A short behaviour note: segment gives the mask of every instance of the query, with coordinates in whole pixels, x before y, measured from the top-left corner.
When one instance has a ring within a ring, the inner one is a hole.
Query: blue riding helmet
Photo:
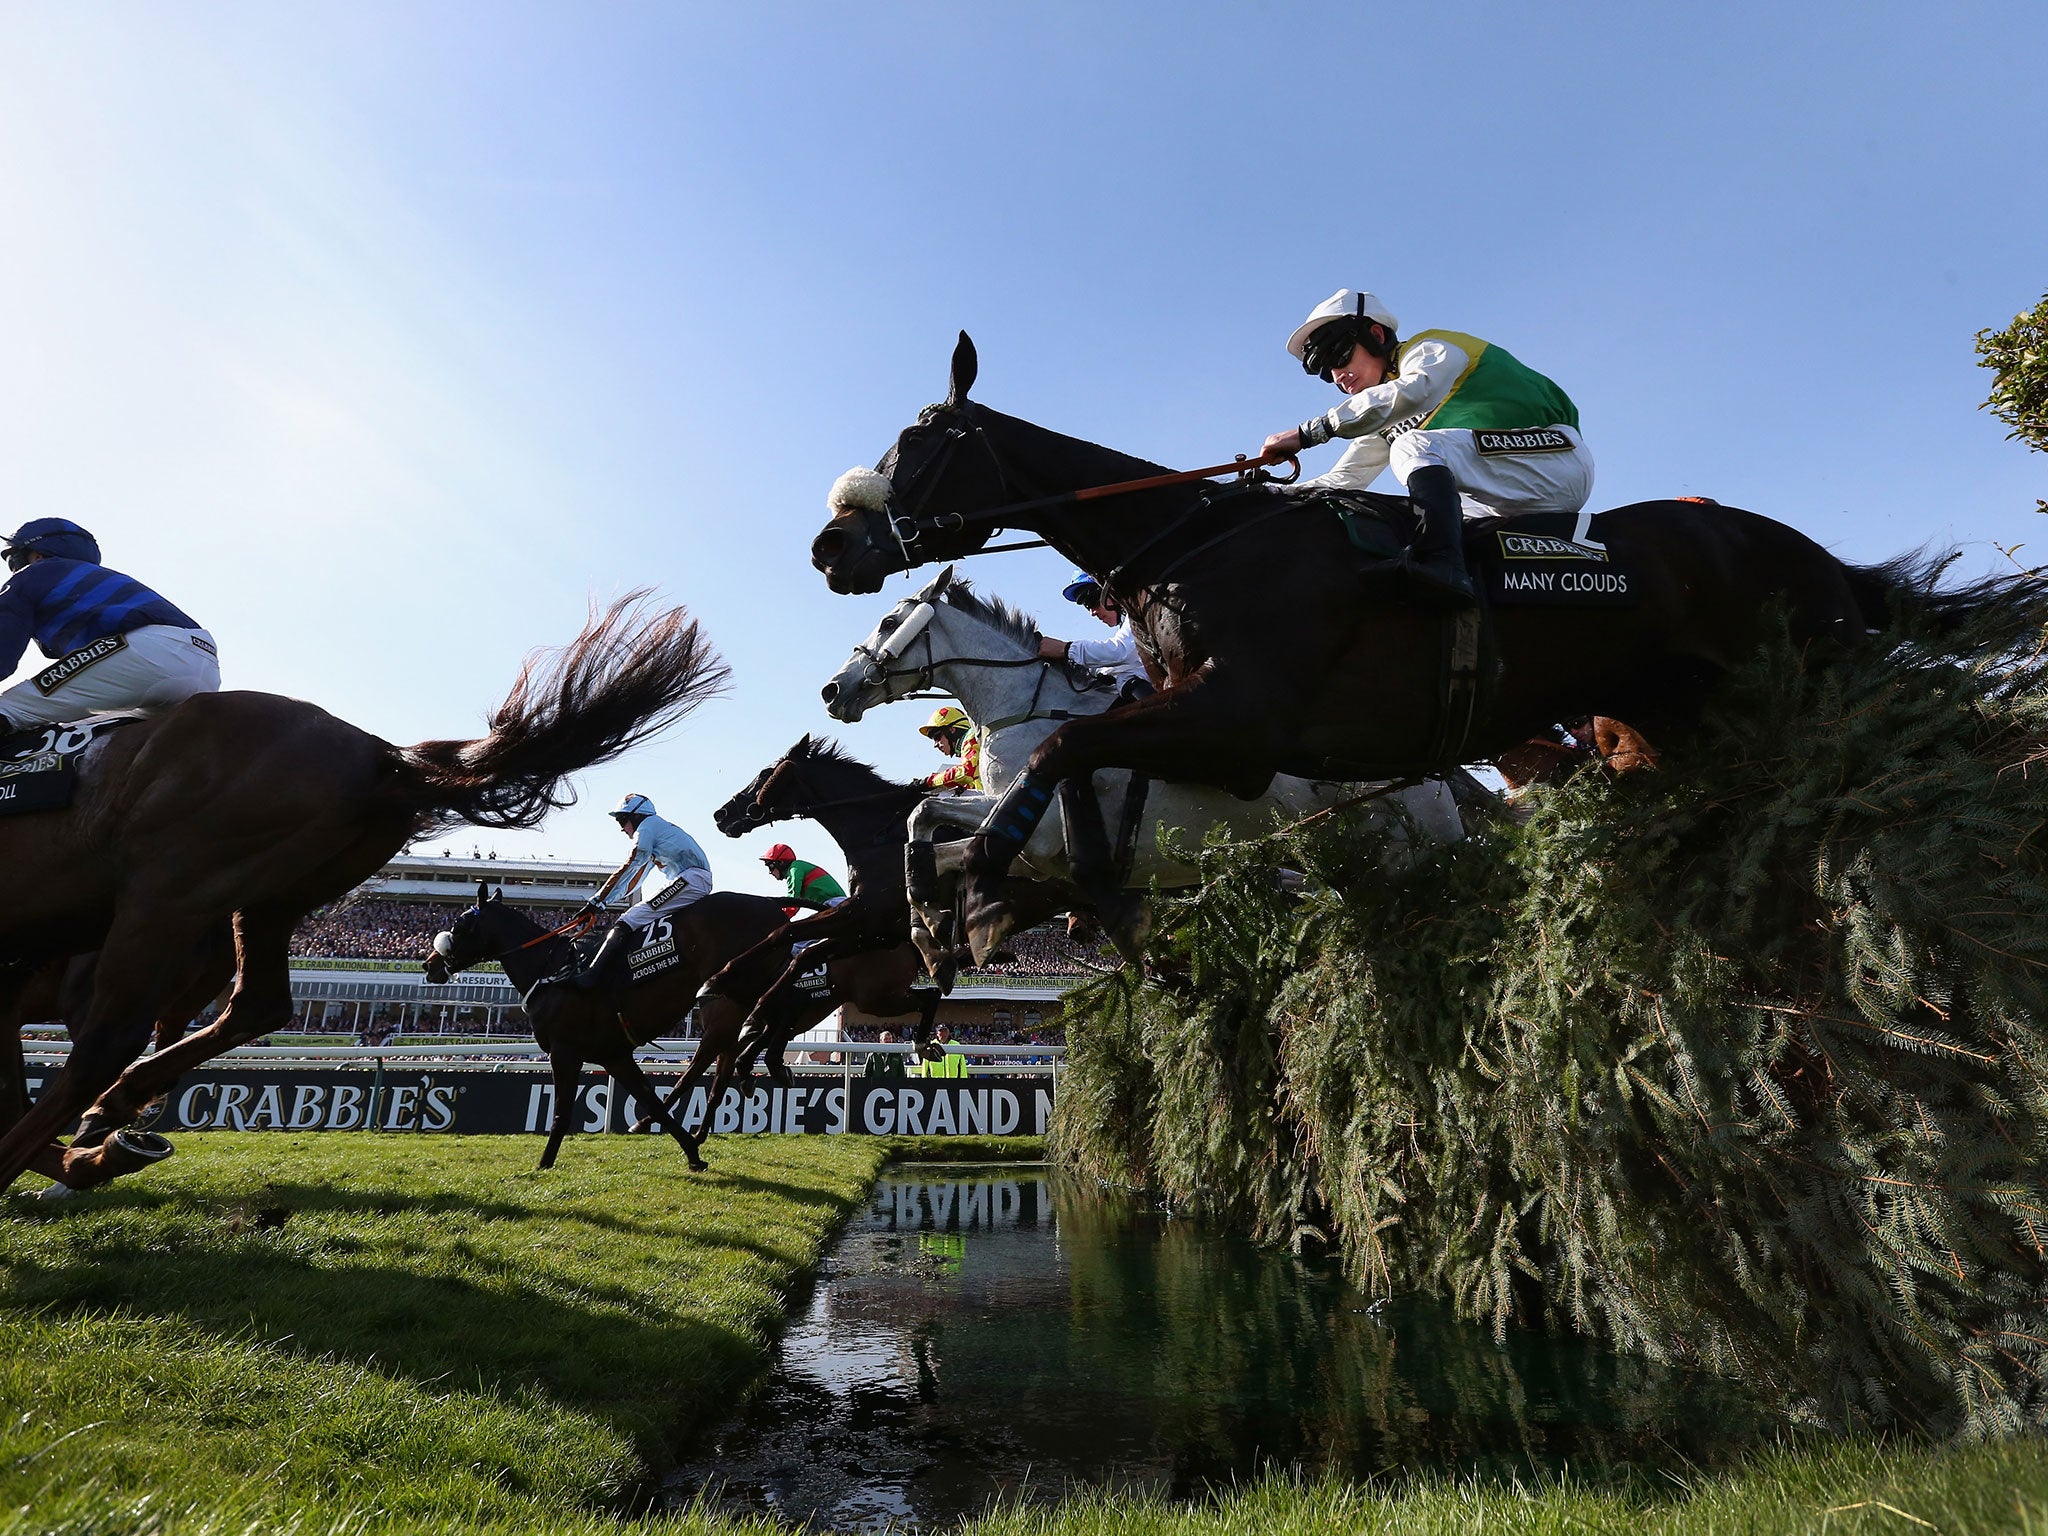
[[[1093,576],[1086,572],[1077,572],[1075,577],[1062,591],[1062,597],[1067,601],[1081,603],[1085,592],[1100,592],[1100,582]]]
[[[651,816],[655,814],[655,806],[646,796],[635,793],[628,793],[610,814],[614,817],[637,816]]]
[[[101,551],[94,537],[84,528],[66,519],[52,517],[31,520],[0,542],[7,548],[31,551],[53,557],[72,559],[94,564],[101,563]]]

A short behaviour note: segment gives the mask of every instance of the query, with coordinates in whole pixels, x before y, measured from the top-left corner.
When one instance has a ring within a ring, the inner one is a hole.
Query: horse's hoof
[[[89,1110],[81,1121],[69,1144],[72,1150],[82,1151],[102,1144],[115,1130],[115,1124],[110,1116],[101,1116]]]
[[[994,901],[971,912],[966,919],[968,947],[976,966],[987,964],[1014,928],[1014,917],[1007,903]]]
[[[75,1190],[93,1188],[171,1157],[175,1149],[170,1140],[151,1132],[122,1127],[96,1146],[67,1148],[62,1165],[63,1183]]]
[[[71,1186],[61,1182],[54,1182],[39,1193],[38,1199],[45,1201],[59,1201],[71,1199],[77,1192]]]
[[[112,1133],[112,1145],[105,1158],[116,1165],[116,1174],[131,1172],[168,1158],[174,1154],[176,1148],[168,1139],[156,1133],[131,1127],[125,1127]]]
[[[1152,928],[1150,900],[1144,893],[1127,892],[1097,907],[1097,914],[1101,920],[1105,936],[1123,959],[1135,962],[1142,960],[1144,948]]]

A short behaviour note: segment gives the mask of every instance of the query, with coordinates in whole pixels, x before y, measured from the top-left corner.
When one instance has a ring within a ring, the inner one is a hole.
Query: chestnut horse
[[[63,1183],[91,1182],[98,1149],[56,1149],[54,1138],[135,1060],[207,938],[232,921],[237,975],[213,1042],[221,1046],[267,1033],[290,1019],[288,941],[303,915],[364,881],[413,838],[459,820],[497,828],[532,827],[570,798],[566,777],[624,752],[722,688],[727,671],[694,622],[679,608],[648,617],[634,596],[597,615],[564,651],[530,658],[482,737],[395,747],[305,702],[252,692],[203,693],[151,718],[98,737],[83,753],[74,803],[66,810],[0,819],[0,958],[34,966],[60,955],[99,951],[90,997],[71,1021],[74,1046],[64,1067],[0,1140],[0,1190],[31,1166]]]
[[[1130,614],[1143,654],[1163,685],[1156,696],[1062,726],[1045,740],[972,843],[968,935],[980,956],[1011,926],[998,883],[1060,784],[1111,766],[1256,796],[1276,773],[1355,780],[1415,776],[1493,757],[1564,719],[1623,718],[1652,738],[1690,727],[1712,682],[1763,643],[1782,612],[1797,640],[1857,641],[1901,604],[1949,621],[2008,596],[2011,581],[1934,594],[1907,566],[1850,567],[1795,529],[1734,507],[1656,500],[1605,512],[1592,530],[1633,584],[1630,607],[1495,607],[1486,615],[1494,660],[1468,724],[1448,731],[1444,680],[1453,642],[1445,615],[1402,597],[1369,597],[1348,535],[1323,493],[1248,485],[1230,493],[1179,484],[1084,501],[1076,492],[1165,474],[1160,466],[993,411],[968,398],[978,360],[962,332],[945,401],[922,412],[877,465],[842,478],[830,521],[812,544],[813,562],[835,592],[877,592],[887,574],[979,552],[1000,525],[1033,534],[1106,583]]]

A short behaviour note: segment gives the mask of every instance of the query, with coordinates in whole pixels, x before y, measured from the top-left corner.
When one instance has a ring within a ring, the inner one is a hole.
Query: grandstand
[[[425,1034],[522,1035],[527,1032],[516,994],[493,965],[466,972],[441,987],[426,983],[419,968],[436,935],[473,901],[480,880],[548,926],[559,924],[597,891],[614,866],[569,861],[501,860],[483,851],[464,855],[401,854],[343,899],[311,913],[294,934],[292,970],[295,1030],[379,1043],[395,1036]],[[965,973],[938,1013],[964,1039],[1000,1044],[1014,1036],[1058,1040],[1060,1001],[1065,990],[1106,963],[1092,947],[1074,944],[1062,931],[1043,929],[1017,936],[1011,946],[1016,960]],[[844,1023],[849,1037],[872,1039],[885,1022],[848,1010]]]

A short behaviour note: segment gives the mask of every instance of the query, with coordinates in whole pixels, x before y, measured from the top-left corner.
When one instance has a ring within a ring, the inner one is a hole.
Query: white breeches
[[[82,660],[107,643],[99,641],[55,662],[41,673],[0,693],[0,715],[16,728],[75,721],[89,714],[135,709],[164,709],[197,693],[220,690],[220,671],[211,636],[205,630],[189,630],[170,625],[151,625],[121,635],[122,644],[93,659]]]
[[[1449,469],[1458,483],[1467,518],[1542,512],[1578,512],[1590,498],[1595,467],[1577,428],[1560,426],[1550,429],[1571,439],[1571,449],[1512,453],[1480,453],[1472,429],[1415,430],[1396,436],[1390,447],[1390,467],[1404,487],[1413,469],[1436,464]]]
[[[712,877],[709,870],[693,869],[684,872],[679,878],[660,888],[622,914],[621,920],[643,929],[649,927],[658,916],[680,910],[709,894],[712,888]]]

